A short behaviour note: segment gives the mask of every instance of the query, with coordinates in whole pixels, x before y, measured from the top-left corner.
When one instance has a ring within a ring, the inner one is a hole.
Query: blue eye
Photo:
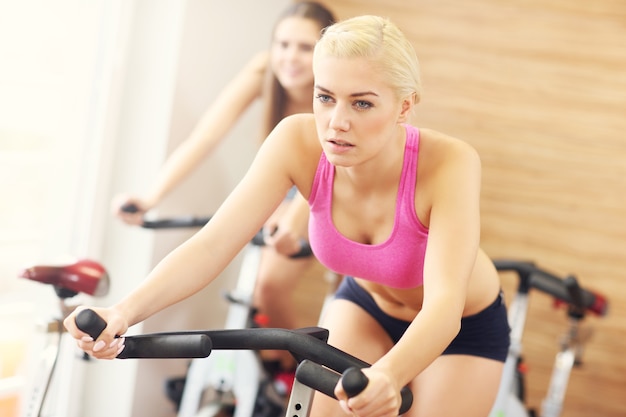
[[[314,97],[322,103],[327,103],[331,101],[331,97],[327,95],[323,94],[319,94]]]
[[[368,109],[372,107],[372,103],[363,100],[359,100],[354,103],[354,104],[358,109],[363,110]]]

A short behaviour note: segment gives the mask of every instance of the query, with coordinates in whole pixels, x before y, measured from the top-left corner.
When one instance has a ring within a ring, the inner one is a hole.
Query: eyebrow
[[[350,94],[350,97],[359,97],[371,95],[378,97],[378,96],[379,95],[374,92],[370,91],[367,91],[363,92],[358,92]],[[332,91],[329,90],[321,86],[316,84],[315,88],[323,91],[323,92],[332,94]]]

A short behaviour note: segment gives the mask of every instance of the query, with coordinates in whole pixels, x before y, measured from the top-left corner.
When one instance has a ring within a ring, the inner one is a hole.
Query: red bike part
[[[83,293],[94,296],[103,296],[107,294],[109,289],[109,275],[103,266],[99,263],[95,261],[87,259],[82,259],[70,264],[58,265],[38,265],[27,268],[20,272],[19,277],[30,279],[39,282],[52,285],[56,287],[72,291],[78,293]]]

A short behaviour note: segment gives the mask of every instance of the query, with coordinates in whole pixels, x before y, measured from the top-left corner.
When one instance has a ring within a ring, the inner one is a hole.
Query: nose
[[[297,46],[293,45],[291,45],[286,51],[285,55],[287,59],[288,60],[294,62],[292,61],[297,61],[299,58],[300,52]]]
[[[329,124],[329,128],[339,131],[348,131],[350,124],[348,114],[344,107],[338,104],[339,105],[334,106],[331,116]]]

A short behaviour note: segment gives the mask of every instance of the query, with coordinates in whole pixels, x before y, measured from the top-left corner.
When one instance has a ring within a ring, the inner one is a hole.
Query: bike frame
[[[65,337],[66,332],[62,322],[74,309],[76,305],[71,305],[70,300],[80,293],[98,297],[106,295],[109,289],[109,276],[104,267],[97,262],[87,259],[83,259],[70,264],[58,265],[38,265],[27,268],[20,272],[19,276],[52,286],[58,298],[60,315],[46,322],[44,326],[45,340],[39,359],[33,379],[27,389],[27,396],[22,407],[21,417],[64,416],[69,415],[68,404],[48,401],[49,399],[58,397],[52,389],[69,385],[76,372],[80,372],[80,367],[76,365],[74,356],[69,354],[75,351],[64,345],[71,342]],[[55,372],[59,365],[63,366],[65,372],[61,375]],[[88,356],[83,354],[82,359],[87,360]]]
[[[508,318],[511,330],[511,342],[508,355],[503,370],[500,388],[495,402],[489,417],[528,417],[534,415],[534,411],[528,409],[524,403],[524,399],[520,394],[523,390],[518,374],[518,365],[522,357],[523,343],[522,339],[529,307],[529,293],[532,288],[552,296],[557,302],[567,305],[567,314],[570,320],[570,326],[561,346],[561,351],[556,355],[547,395],[543,401],[539,417],[560,417],[568,382],[573,367],[580,363],[584,344],[590,336],[579,331],[579,325],[588,311],[602,317],[607,313],[608,303],[603,296],[586,290],[580,287],[576,278],[571,275],[563,279],[537,267],[531,262],[504,260],[495,260],[495,266],[500,271],[515,271],[519,279],[517,290],[508,311]]]
[[[252,416],[263,372],[256,353],[250,350],[242,350],[234,351],[223,350],[214,353],[206,358],[192,360],[188,370],[183,395],[177,417],[195,417],[201,407],[203,394],[207,389],[213,390],[219,403],[222,394],[231,393],[237,400],[234,417],[248,417]],[[236,287],[231,294],[231,300],[225,324],[225,329],[243,329],[247,327],[249,322],[256,274],[261,256],[261,248],[253,243],[249,243],[244,250],[244,255]]]

